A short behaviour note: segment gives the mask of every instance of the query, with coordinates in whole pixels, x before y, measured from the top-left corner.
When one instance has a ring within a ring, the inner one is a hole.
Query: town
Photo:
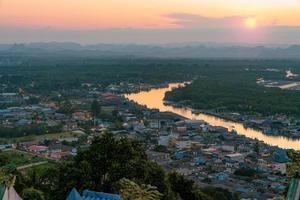
[[[30,155],[35,158],[27,163],[16,164],[19,170],[36,165],[42,165],[49,162],[60,162],[76,155],[78,151],[88,148],[94,138],[110,131],[117,138],[132,138],[142,141],[145,146],[148,158],[158,163],[168,171],[175,171],[193,180],[202,187],[210,185],[225,188],[236,193],[243,199],[270,199],[280,196],[284,196],[290,180],[287,174],[287,166],[290,160],[287,155],[287,150],[267,145],[260,141],[245,137],[223,127],[210,125],[202,120],[188,119],[182,116],[169,112],[161,112],[157,109],[150,109],[125,98],[124,94],[150,90],[154,88],[166,87],[167,84],[156,85],[142,84],[134,84],[124,82],[103,87],[89,83],[82,83],[80,88],[66,91],[58,91],[45,95],[33,95],[27,94],[21,89],[16,93],[1,93],[0,103],[19,105],[0,110],[1,129],[0,127],[2,153],[14,152],[15,154]]]

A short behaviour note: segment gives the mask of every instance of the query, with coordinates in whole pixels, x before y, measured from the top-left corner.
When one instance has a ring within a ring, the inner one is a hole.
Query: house
[[[49,148],[50,151],[53,152],[71,152],[73,148],[73,147],[68,146],[60,144],[53,144],[55,145],[51,145]]]
[[[282,174],[286,174],[287,170],[287,164],[285,163],[275,163],[273,164],[272,165],[272,169],[275,171],[277,171],[281,173]]]
[[[238,193],[248,193],[248,189],[244,187],[240,186],[241,187],[238,187],[234,190]]]
[[[174,159],[177,160],[183,159],[183,158],[187,156],[186,152],[184,151],[176,151],[173,156]]]
[[[170,161],[170,157],[169,153],[158,152],[152,151],[147,151],[147,155],[150,160],[153,160],[160,163],[161,162],[166,162]]]
[[[196,129],[201,127],[201,126],[206,124],[206,122],[202,120],[185,120],[185,125],[186,123],[187,127],[194,128]]]
[[[8,149],[13,148],[13,145],[11,144],[0,144],[0,150]]]
[[[77,122],[73,121],[70,121],[66,122],[66,123],[63,128],[64,131],[70,131],[78,128]]]
[[[78,112],[74,112],[72,115],[73,119],[81,121],[90,120],[91,118],[91,114],[89,112],[85,111],[76,111]]]
[[[234,152],[235,151],[235,147],[231,145],[222,145],[220,149],[225,152]]]
[[[191,170],[187,168],[178,168],[180,169],[176,169],[176,172],[184,176],[188,176],[192,174],[192,170]]]
[[[114,105],[119,105],[121,102],[120,97],[114,94],[110,93],[104,93],[103,95],[102,93],[103,100],[108,103]]]
[[[220,182],[226,181],[229,177],[229,175],[228,174],[224,172],[221,172],[214,175],[215,180],[219,181]]]
[[[28,125],[32,123],[32,121],[28,119],[21,119],[17,121],[16,124],[17,125],[21,126]]]
[[[183,126],[178,126],[177,128],[176,126],[176,131],[181,134],[182,134],[186,133],[187,129],[187,127]]]
[[[45,146],[33,145],[28,147],[28,151],[29,151],[37,153],[42,153],[47,151],[48,149],[49,148]]]
[[[228,131],[228,129],[220,126],[210,126],[209,129],[210,132],[223,133],[229,132]]]
[[[174,122],[178,117],[172,113],[168,112],[157,112],[159,113],[154,113],[150,115],[147,119],[147,120],[149,123],[149,127],[151,128],[160,129],[169,127],[174,124]]]
[[[213,147],[208,147],[210,148],[202,149],[203,154],[210,155],[211,155],[218,152],[218,150],[217,149]]]
[[[245,156],[243,154],[237,153],[233,153],[235,154],[229,154],[224,157],[226,161],[236,162],[243,161]]]
[[[72,154],[69,152],[52,152],[50,155],[50,157],[56,160],[61,160],[70,155]]]
[[[37,141],[36,139],[35,141],[23,142],[18,145],[21,146],[23,149],[28,150],[29,147],[34,145],[38,145],[39,143],[38,139]]]
[[[192,147],[191,142],[192,141],[176,141],[176,148],[181,149],[191,149],[191,145]]]
[[[196,158],[196,164],[199,165],[205,165],[206,163],[206,159],[201,156],[200,156]]]
[[[105,105],[101,106],[101,111],[108,113],[112,113],[115,109],[116,111],[116,107],[111,105],[106,105],[104,106]]]
[[[172,136],[170,135],[166,135],[168,136],[160,136],[158,140],[158,145],[165,146],[169,146],[169,143]]]
[[[290,160],[289,159],[285,150],[278,148],[276,148],[273,153],[273,159],[275,162],[282,163],[286,163]]]
[[[74,142],[78,142],[79,138],[77,137],[67,137],[69,138],[64,138],[58,139],[58,141],[63,142],[63,141],[67,142],[71,142],[69,143]]]
[[[83,195],[81,196],[78,191],[74,188],[73,188],[71,192],[69,194],[66,200],[121,200],[121,199],[120,195],[107,193],[101,192],[97,192],[89,190],[85,190],[83,191]]]
[[[199,142],[192,141],[191,144],[191,148],[195,150],[200,150],[205,148],[206,146],[206,144],[203,144]]]

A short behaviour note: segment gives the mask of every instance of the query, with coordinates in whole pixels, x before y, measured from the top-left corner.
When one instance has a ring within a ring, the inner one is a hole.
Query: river
[[[267,135],[260,131],[255,130],[250,128],[245,128],[242,123],[238,123],[230,121],[217,117],[205,114],[193,114],[191,108],[176,108],[172,106],[168,105],[164,105],[164,100],[165,93],[183,85],[182,83],[171,83],[165,88],[152,89],[149,91],[142,91],[138,93],[135,93],[127,95],[125,97],[141,105],[147,106],[147,108],[154,109],[154,108],[158,109],[162,112],[169,111],[190,119],[196,119],[205,121],[209,124],[215,126],[221,126],[227,128],[229,131],[234,130],[239,134],[253,139],[257,139],[269,145],[276,146],[287,149],[291,149],[300,150],[300,140],[289,139],[289,138],[278,136],[273,136]]]

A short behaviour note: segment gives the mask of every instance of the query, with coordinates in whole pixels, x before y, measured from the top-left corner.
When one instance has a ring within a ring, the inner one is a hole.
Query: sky
[[[111,0],[107,1],[101,0],[0,0],[0,43],[39,42],[59,41],[70,42],[76,42],[84,44],[97,43],[186,43],[197,42],[261,44],[300,44],[300,0]]]

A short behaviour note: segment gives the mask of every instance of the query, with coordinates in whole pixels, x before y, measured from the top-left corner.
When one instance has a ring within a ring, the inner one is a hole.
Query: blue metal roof
[[[121,199],[119,195],[106,193],[100,192],[96,192],[88,190],[86,190],[83,192],[83,196],[82,200],[119,200]]]
[[[101,192],[97,192],[88,190],[84,190],[83,192],[83,196],[81,196],[75,188],[73,188],[66,200],[121,200],[121,198],[120,196],[116,194],[112,194]]]
[[[78,192],[74,187],[68,196],[66,200],[82,200],[82,198]]]

